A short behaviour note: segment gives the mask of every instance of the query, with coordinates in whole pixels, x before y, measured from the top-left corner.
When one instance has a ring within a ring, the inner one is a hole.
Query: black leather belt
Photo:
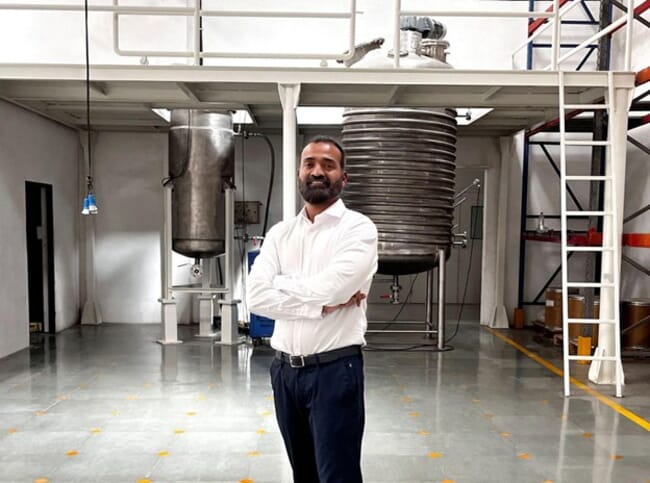
[[[294,356],[280,351],[276,351],[275,357],[280,360],[288,363],[293,368],[301,368],[314,365],[328,363],[347,356],[357,355],[361,353],[361,347],[357,345],[353,345],[333,350],[310,355],[301,356],[303,355]]]

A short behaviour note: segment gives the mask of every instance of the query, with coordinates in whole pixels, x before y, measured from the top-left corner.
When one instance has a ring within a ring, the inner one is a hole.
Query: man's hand
[[[350,307],[354,305],[359,306],[361,303],[367,296],[360,291],[357,291],[346,303],[335,306],[324,306],[322,312],[323,315],[326,315],[338,310]]]

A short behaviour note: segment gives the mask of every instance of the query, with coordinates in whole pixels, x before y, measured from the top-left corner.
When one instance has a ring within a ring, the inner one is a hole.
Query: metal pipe
[[[394,27],[393,50],[394,69],[399,68],[400,62],[400,27],[401,5],[401,0],[395,0],[394,21]]]
[[[628,134],[627,138],[628,142],[629,142],[647,154],[650,155],[650,148],[647,147],[637,140]]]
[[[626,223],[639,216],[644,213],[650,209],[650,204],[647,204],[642,208],[624,218],[623,223]]]
[[[435,330],[428,331],[418,330],[403,330],[399,329],[401,330],[368,330],[365,332],[370,333],[402,333],[421,334],[419,333],[426,334],[434,334],[438,332]]]
[[[232,289],[234,280],[233,273],[233,241],[234,219],[234,205],[235,201],[234,190],[230,188],[225,188],[225,263],[224,284],[224,288],[228,289],[227,301],[232,301],[233,295]]]
[[[296,132],[297,128],[296,109],[300,93],[300,84],[279,84],[278,86],[283,112],[283,160],[282,171],[283,179],[282,200],[283,220],[288,220],[294,217],[296,213],[296,183],[295,179],[297,171],[296,166]]]
[[[624,71],[631,71],[631,64],[632,36],[634,21],[634,0],[627,0],[627,7],[628,9],[626,17],[627,27],[625,41]]]
[[[433,329],[433,312],[432,308],[433,300],[433,288],[434,284],[433,277],[433,268],[427,272],[426,285],[426,298],[425,302],[426,306],[425,308],[426,310],[425,329],[429,330]]]
[[[445,249],[439,249],[438,252],[438,331],[437,329],[438,337],[437,348],[441,350],[445,347],[445,311],[446,305],[445,300],[446,264]]]
[[[627,255],[623,254],[622,256],[622,260],[626,262],[632,266],[646,275],[650,276],[650,270],[645,267],[629,257]]]
[[[553,0],[553,12],[554,16],[552,33],[551,60],[551,64],[552,70],[558,70],[559,45],[561,22],[559,12],[559,0]],[[561,112],[560,115],[564,115]]]
[[[564,55],[558,59],[558,65],[562,63],[576,53],[595,41],[608,34],[617,28],[623,25],[627,22],[627,17],[621,17],[606,28],[596,33],[573,49],[568,52]],[[548,70],[552,66],[547,66],[544,70]]]
[[[503,11],[457,10],[438,11],[416,10],[406,10],[399,13],[403,16],[420,16],[443,17],[481,17],[504,18],[551,18],[555,16],[554,12]]]
[[[200,0],[195,0],[194,17],[193,29],[194,31],[194,43],[193,47],[194,59],[194,65],[196,66],[200,65],[201,56],[200,47],[200,42],[201,32],[200,28],[201,18],[202,13],[201,10]]]

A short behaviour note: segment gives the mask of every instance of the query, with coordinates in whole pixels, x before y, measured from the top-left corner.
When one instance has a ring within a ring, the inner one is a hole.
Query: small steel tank
[[[201,110],[173,110],[171,113],[169,137],[169,179],[173,183],[172,204],[172,250],[189,257],[198,258],[217,256],[225,251],[225,201],[224,190],[232,181],[234,173],[234,139],[232,121],[232,115],[228,112],[220,112]]]

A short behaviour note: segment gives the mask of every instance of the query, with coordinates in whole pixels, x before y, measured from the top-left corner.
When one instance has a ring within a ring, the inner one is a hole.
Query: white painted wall
[[[26,347],[29,342],[29,331],[27,285],[26,225],[25,202],[25,180],[53,185],[55,311],[55,330],[62,330],[76,323],[79,313],[78,223],[81,206],[77,183],[79,156],[78,136],[75,132],[8,103],[0,100],[0,234],[0,291],[2,295],[0,305],[0,358]]]

